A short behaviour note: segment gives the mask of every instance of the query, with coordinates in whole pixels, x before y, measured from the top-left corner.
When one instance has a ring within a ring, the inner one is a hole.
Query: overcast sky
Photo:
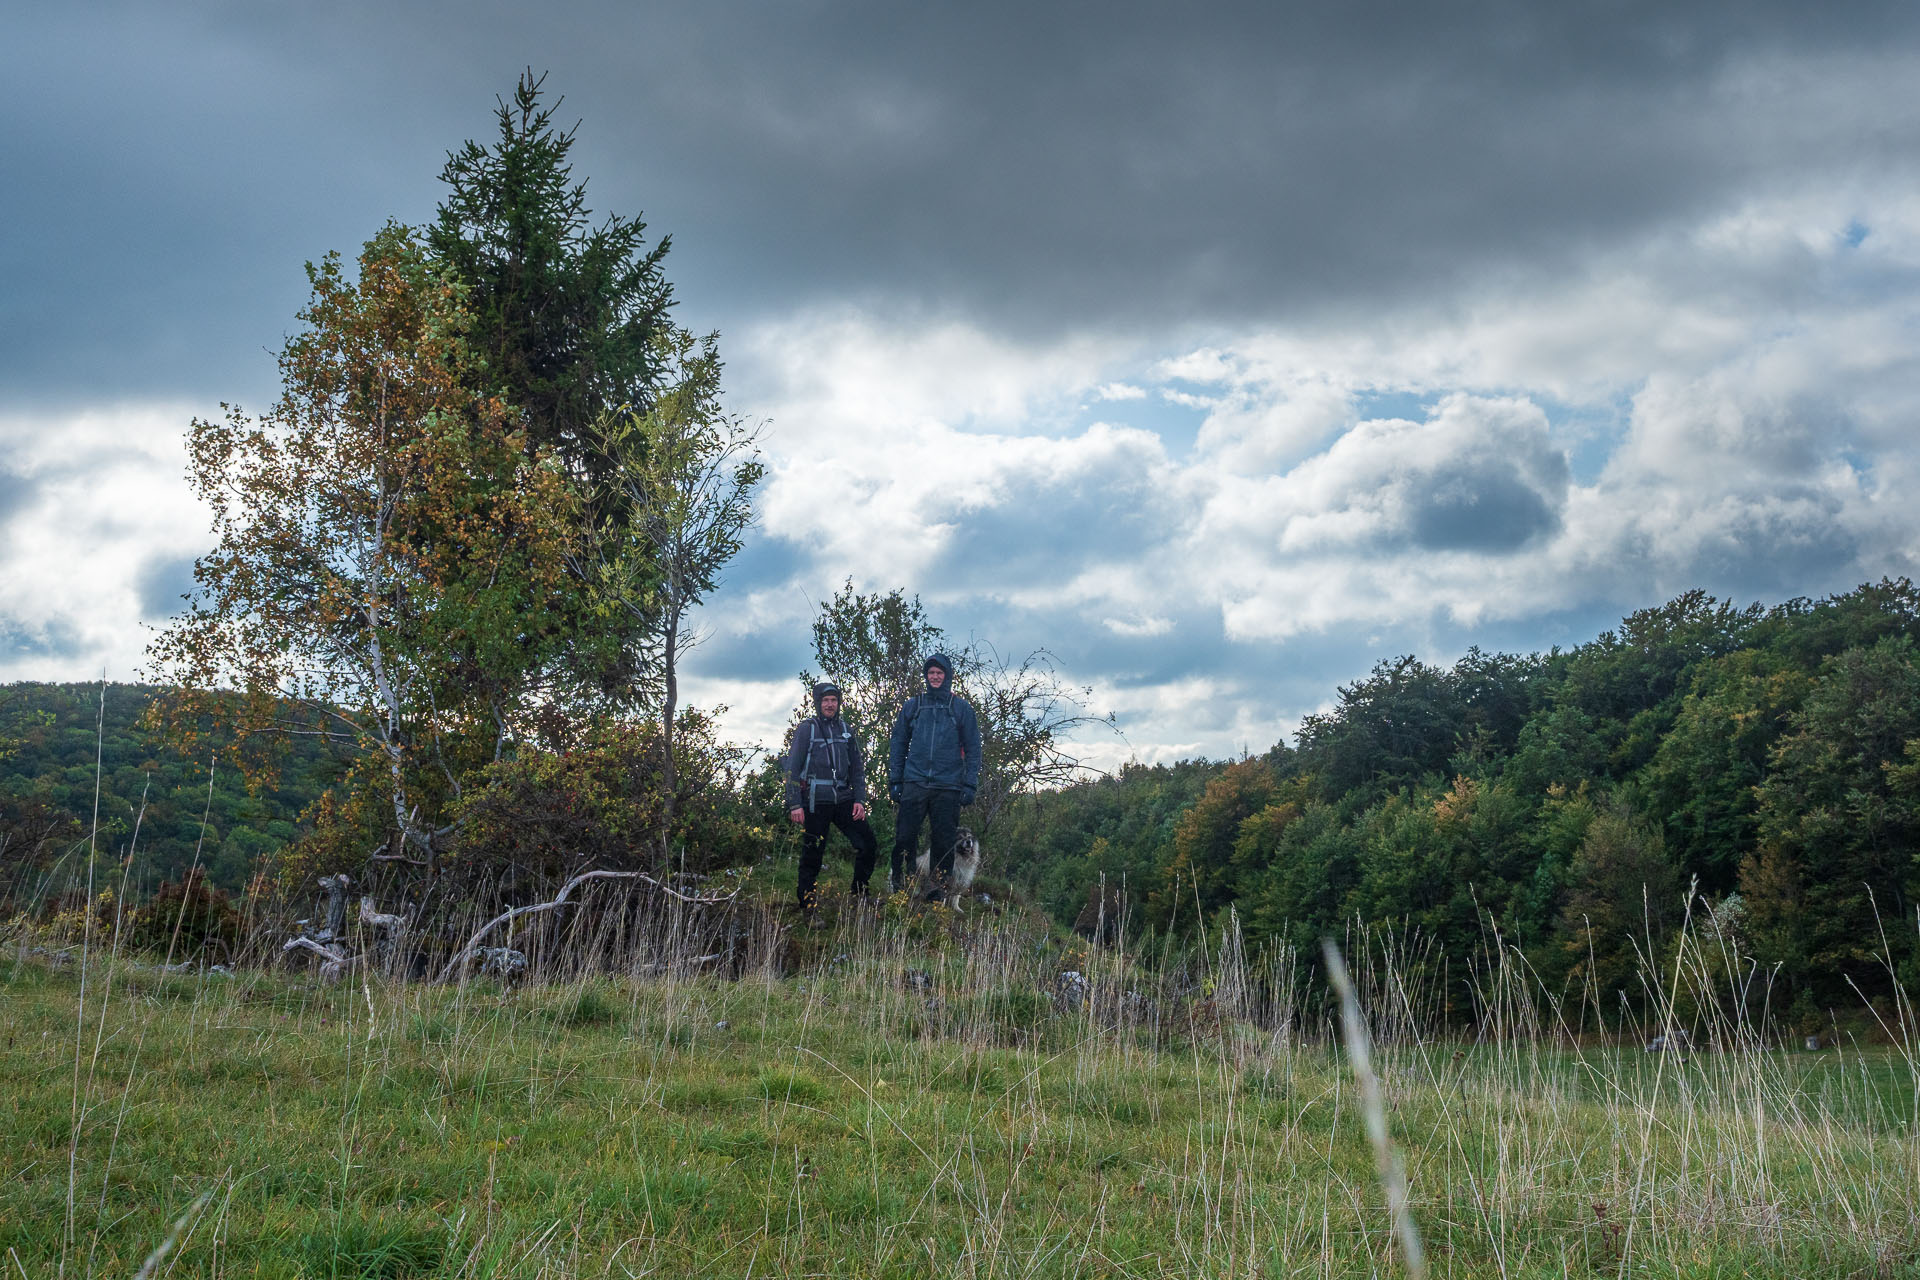
[[[1744,602],[1823,594],[1914,569],[1920,554],[1920,9],[1910,4],[1616,3],[1233,5],[572,4],[179,4],[0,7],[16,105],[0,163],[0,679],[133,678],[210,535],[183,482],[182,429],[226,400],[264,406],[305,288],[302,263],[432,213],[446,151],[490,132],[493,102],[530,65],[564,98],[591,204],[668,233],[681,322],[721,332],[733,409],[763,423],[773,468],[758,530],[707,615],[693,689],[745,740],[774,738],[794,703],[814,607],[842,582],[917,593],[947,630],[1017,654],[1045,646],[1125,734],[1088,744],[1103,762],[1263,750],[1383,656],[1578,644],[1626,613],[1696,586]]]

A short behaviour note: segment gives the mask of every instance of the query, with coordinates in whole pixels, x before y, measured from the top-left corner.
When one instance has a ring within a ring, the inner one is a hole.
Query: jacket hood
[[[844,702],[844,695],[840,687],[832,681],[822,681],[814,684],[812,688],[813,701],[817,712],[822,698],[830,695],[838,697]]]
[[[953,685],[953,673],[951,661],[943,653],[935,652],[927,657],[923,665],[923,680],[926,670],[938,666],[945,674],[945,679],[940,689],[936,691],[928,684],[928,692],[938,697],[944,697],[951,693]]]

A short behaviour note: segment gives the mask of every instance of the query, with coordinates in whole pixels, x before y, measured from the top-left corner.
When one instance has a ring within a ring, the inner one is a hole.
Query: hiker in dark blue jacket
[[[923,822],[932,822],[932,861],[936,882],[928,898],[937,901],[952,870],[959,809],[974,802],[981,765],[981,741],[974,709],[951,690],[952,664],[944,654],[934,653],[922,666],[927,690],[907,700],[896,718],[890,737],[889,792],[897,807],[896,839],[891,858],[890,885],[895,892],[902,888],[908,855],[916,846]]]
[[[842,692],[836,684],[823,681],[812,687],[817,713],[796,726],[786,765],[786,801],[791,821],[804,827],[797,891],[801,906],[811,914],[817,906],[816,885],[830,828],[835,825],[847,836],[854,853],[852,892],[864,897],[877,857],[877,840],[868,822],[866,774],[860,744],[839,714]]]

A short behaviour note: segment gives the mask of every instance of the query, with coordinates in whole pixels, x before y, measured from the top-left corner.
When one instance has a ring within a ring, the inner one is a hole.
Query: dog
[[[958,911],[960,900],[970,888],[982,863],[983,855],[978,841],[970,827],[957,828],[952,872],[946,883],[941,900],[951,909]],[[919,853],[916,863],[916,869],[922,891],[929,894],[934,892],[932,854],[930,848]]]

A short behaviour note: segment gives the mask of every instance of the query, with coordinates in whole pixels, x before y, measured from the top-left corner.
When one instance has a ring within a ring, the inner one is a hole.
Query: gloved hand
[[[976,788],[969,786],[961,788],[959,804],[963,807],[969,807],[974,803],[976,796]]]
[[[903,795],[903,785],[897,782],[889,783],[889,795],[893,802],[896,806],[901,803]]]

